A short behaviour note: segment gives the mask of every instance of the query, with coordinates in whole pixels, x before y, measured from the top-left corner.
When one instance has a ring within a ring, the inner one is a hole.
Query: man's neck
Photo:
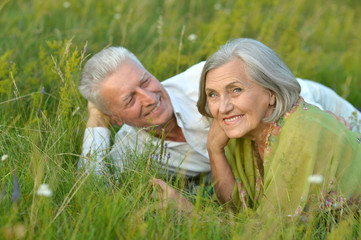
[[[173,117],[168,123],[163,126],[160,126],[153,129],[155,132],[155,136],[157,136],[159,138],[164,138],[164,140],[167,140],[177,142],[186,142],[182,129],[178,126],[175,116],[173,116]]]

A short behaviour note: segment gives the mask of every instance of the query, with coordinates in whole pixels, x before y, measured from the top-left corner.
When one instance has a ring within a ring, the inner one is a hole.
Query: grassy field
[[[148,183],[149,179],[159,174],[156,168],[146,169],[146,159],[140,155],[134,156],[140,162],[135,169],[127,169],[116,184],[111,178],[95,178],[77,171],[77,162],[81,149],[82,137],[87,117],[86,103],[77,90],[82,65],[87,57],[110,45],[123,45],[135,53],[147,69],[160,80],[171,76],[206,58],[230,38],[248,37],[257,39],[274,49],[298,77],[315,80],[330,87],[357,107],[361,108],[361,43],[361,2],[357,0],[293,0],[218,0],[181,1],[169,0],[76,0],[67,1],[51,0],[1,0],[0,8],[0,157],[0,239],[213,239],[356,239],[361,237],[361,224],[359,218],[347,217],[336,219],[329,213],[314,212],[307,217],[288,221],[283,219],[262,223],[250,213],[233,213],[200,194],[193,196],[196,214],[189,216],[178,214],[172,206],[160,211],[157,203],[151,196],[152,188]],[[36,193],[41,184],[47,184],[52,192],[51,196],[41,196]]]

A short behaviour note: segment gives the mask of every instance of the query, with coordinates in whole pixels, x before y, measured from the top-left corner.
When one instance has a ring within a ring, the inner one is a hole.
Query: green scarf
[[[243,139],[231,139],[226,148],[226,156],[235,176],[236,182],[232,197],[233,202],[237,208],[249,208],[256,209],[261,214],[275,213],[284,216],[296,216],[300,214],[308,202],[316,202],[318,207],[322,209],[339,208],[351,203],[360,204],[361,188],[361,137],[358,133],[350,131],[330,114],[322,111],[316,107],[305,103],[301,97],[293,108],[271,126],[267,138],[264,156],[263,169],[258,168],[251,141]]]

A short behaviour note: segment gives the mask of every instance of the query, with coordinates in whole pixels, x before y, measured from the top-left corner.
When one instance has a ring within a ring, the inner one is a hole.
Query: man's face
[[[165,89],[160,83],[159,81],[140,65],[132,60],[127,60],[119,66],[118,69],[108,76],[101,85],[100,93],[104,100],[108,105],[109,110],[112,112],[112,118],[119,124],[124,123],[132,126],[141,127],[148,127],[156,125],[165,125],[173,116],[173,111],[170,99]]]

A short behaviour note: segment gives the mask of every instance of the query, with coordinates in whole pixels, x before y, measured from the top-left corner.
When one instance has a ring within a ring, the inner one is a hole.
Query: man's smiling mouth
[[[152,114],[153,113],[159,108],[160,104],[160,99],[157,104],[153,110],[146,115],[147,116]]]

